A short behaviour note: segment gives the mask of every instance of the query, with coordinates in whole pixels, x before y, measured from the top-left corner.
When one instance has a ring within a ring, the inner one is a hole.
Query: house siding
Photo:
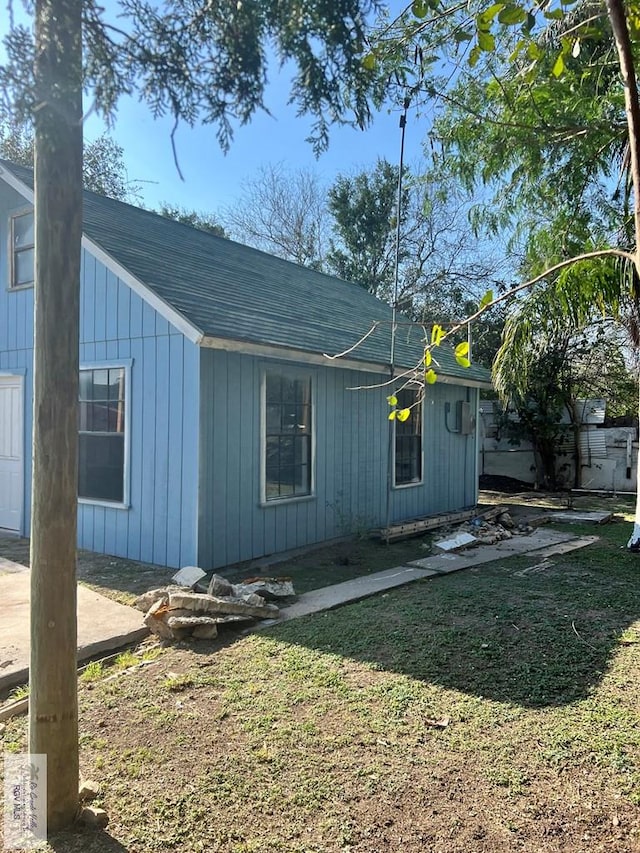
[[[389,430],[387,388],[354,392],[348,388],[380,382],[380,376],[354,371],[286,363],[204,348],[201,353],[200,386],[200,455],[199,564],[205,569],[217,568],[384,525],[387,519],[387,487]],[[312,498],[262,505],[260,489],[261,439],[261,382],[267,368],[311,375],[313,383],[315,462],[315,490]],[[458,400],[468,401],[475,412],[478,391],[439,383],[429,388],[424,405],[424,477],[420,485],[391,490],[389,512],[392,521],[470,506],[477,501],[476,436],[449,433],[445,425],[445,403],[453,409]]]
[[[81,265],[80,334],[80,363],[86,365],[103,362],[123,362],[131,365],[129,394],[130,422],[129,507],[123,508],[84,503],[78,506],[78,541],[81,548],[174,567],[195,562],[197,551],[197,520],[199,369],[199,350],[89,252],[83,249]],[[33,288],[9,291],[8,224],[11,213],[26,206],[24,200],[6,185],[0,185],[0,371],[22,373],[25,377],[24,424],[25,472],[22,534],[27,536],[30,528],[33,331]]]

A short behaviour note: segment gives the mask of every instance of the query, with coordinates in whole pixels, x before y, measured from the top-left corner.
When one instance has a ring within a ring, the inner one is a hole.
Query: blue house
[[[85,195],[81,291],[81,361],[79,415],[79,546],[91,550],[173,567],[196,563],[208,570],[328,540],[352,531],[474,505],[477,500],[477,435],[474,426],[480,388],[489,387],[489,374],[480,367],[460,368],[446,346],[437,352],[439,380],[421,401],[418,389],[404,388],[398,405],[413,406],[409,420],[389,426],[387,397],[403,380],[390,387],[391,308],[359,287],[88,191]],[[0,528],[30,534],[33,325],[33,181],[31,171],[0,161]],[[422,349],[420,330],[401,325],[394,345],[397,376],[418,363]],[[326,358],[349,349],[372,328],[365,340],[341,359]]]

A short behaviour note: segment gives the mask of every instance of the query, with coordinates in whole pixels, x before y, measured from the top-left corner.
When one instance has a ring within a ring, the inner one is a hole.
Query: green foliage
[[[395,242],[397,218],[398,168],[380,158],[371,173],[364,171],[352,177],[340,176],[329,190],[328,197],[329,209],[333,217],[336,240],[332,240],[327,259],[330,269],[338,276],[346,280],[356,282],[379,296],[392,298],[395,264]],[[403,196],[402,217],[406,221],[408,192],[405,188]]]
[[[611,414],[633,411],[637,408],[637,379],[625,365],[624,342],[613,319],[601,316],[595,295],[603,296],[609,286],[616,290],[617,275],[609,262],[598,261],[568,269],[570,273],[511,305],[504,327],[503,342],[494,362],[493,375],[494,385],[507,410],[517,413],[518,421],[506,418],[504,425],[513,440],[525,439],[531,441],[537,456],[539,483],[546,488],[556,488],[556,460],[558,444],[569,427],[560,423],[564,415],[573,416],[575,401],[582,398],[601,397],[612,402]]]
[[[214,214],[187,209],[182,207],[163,202],[158,212],[163,216],[215,235],[221,237],[226,237],[228,236],[223,226],[219,224]]]
[[[400,230],[397,234],[398,168],[381,159],[374,169],[348,177],[340,176],[329,191],[329,211],[333,218],[333,238],[327,260],[328,269],[341,277],[361,284],[380,297],[392,303],[396,294],[396,305],[404,315],[429,326],[435,321],[449,323],[457,321],[475,309],[479,296],[488,286],[500,285],[500,263],[489,246],[480,252],[467,218],[469,198],[445,176],[432,170],[419,177],[406,166],[403,173]],[[395,294],[396,274],[396,251],[398,256],[397,290]]]
[[[124,150],[105,133],[95,140],[85,144],[83,158],[83,182],[85,189],[122,201],[136,201],[140,187],[129,181],[124,160]],[[34,138],[32,129],[28,124],[6,121],[0,125],[0,157],[17,164],[32,168],[34,156]]]
[[[102,661],[92,661],[85,666],[81,673],[80,678],[81,682],[92,682],[100,680],[104,675],[104,667]]]
[[[119,96],[135,92],[148,104],[154,116],[169,116],[176,124],[213,124],[221,147],[229,147],[235,123],[245,124],[257,110],[265,108],[264,95],[269,73],[267,44],[280,64],[290,63],[294,71],[290,99],[299,111],[314,118],[312,140],[317,150],[326,146],[331,122],[348,122],[363,128],[371,118],[370,99],[380,100],[383,86],[361,61],[366,37],[366,19],[379,8],[375,0],[346,0],[338,4],[330,0],[269,0],[257,2],[170,0],[160,5],[140,0],[119,0],[107,9],[93,0],[82,4],[85,53],[84,88],[100,114],[112,119]],[[4,41],[6,60],[0,69],[0,90],[4,93],[3,108],[28,119],[38,101],[31,74],[34,52],[32,37],[29,27],[13,26]]]

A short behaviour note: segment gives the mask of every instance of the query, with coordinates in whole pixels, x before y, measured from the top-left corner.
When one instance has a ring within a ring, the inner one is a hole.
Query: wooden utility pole
[[[35,37],[35,321],[33,462],[31,542],[31,634],[29,752],[47,754],[47,830],[52,833],[73,822],[78,804],[77,639],[76,592],[77,483],[77,412],[79,356],[79,305],[82,217],[82,0],[36,0]]]

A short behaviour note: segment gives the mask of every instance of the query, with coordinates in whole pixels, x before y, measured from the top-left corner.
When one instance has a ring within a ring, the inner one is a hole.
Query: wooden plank
[[[451,523],[460,523],[473,518],[481,518],[485,520],[491,520],[507,510],[506,506],[497,506],[481,511],[477,508],[430,516],[420,519],[416,519],[392,526],[372,533],[373,536],[377,536],[388,542],[419,535],[430,530],[439,528]]]

